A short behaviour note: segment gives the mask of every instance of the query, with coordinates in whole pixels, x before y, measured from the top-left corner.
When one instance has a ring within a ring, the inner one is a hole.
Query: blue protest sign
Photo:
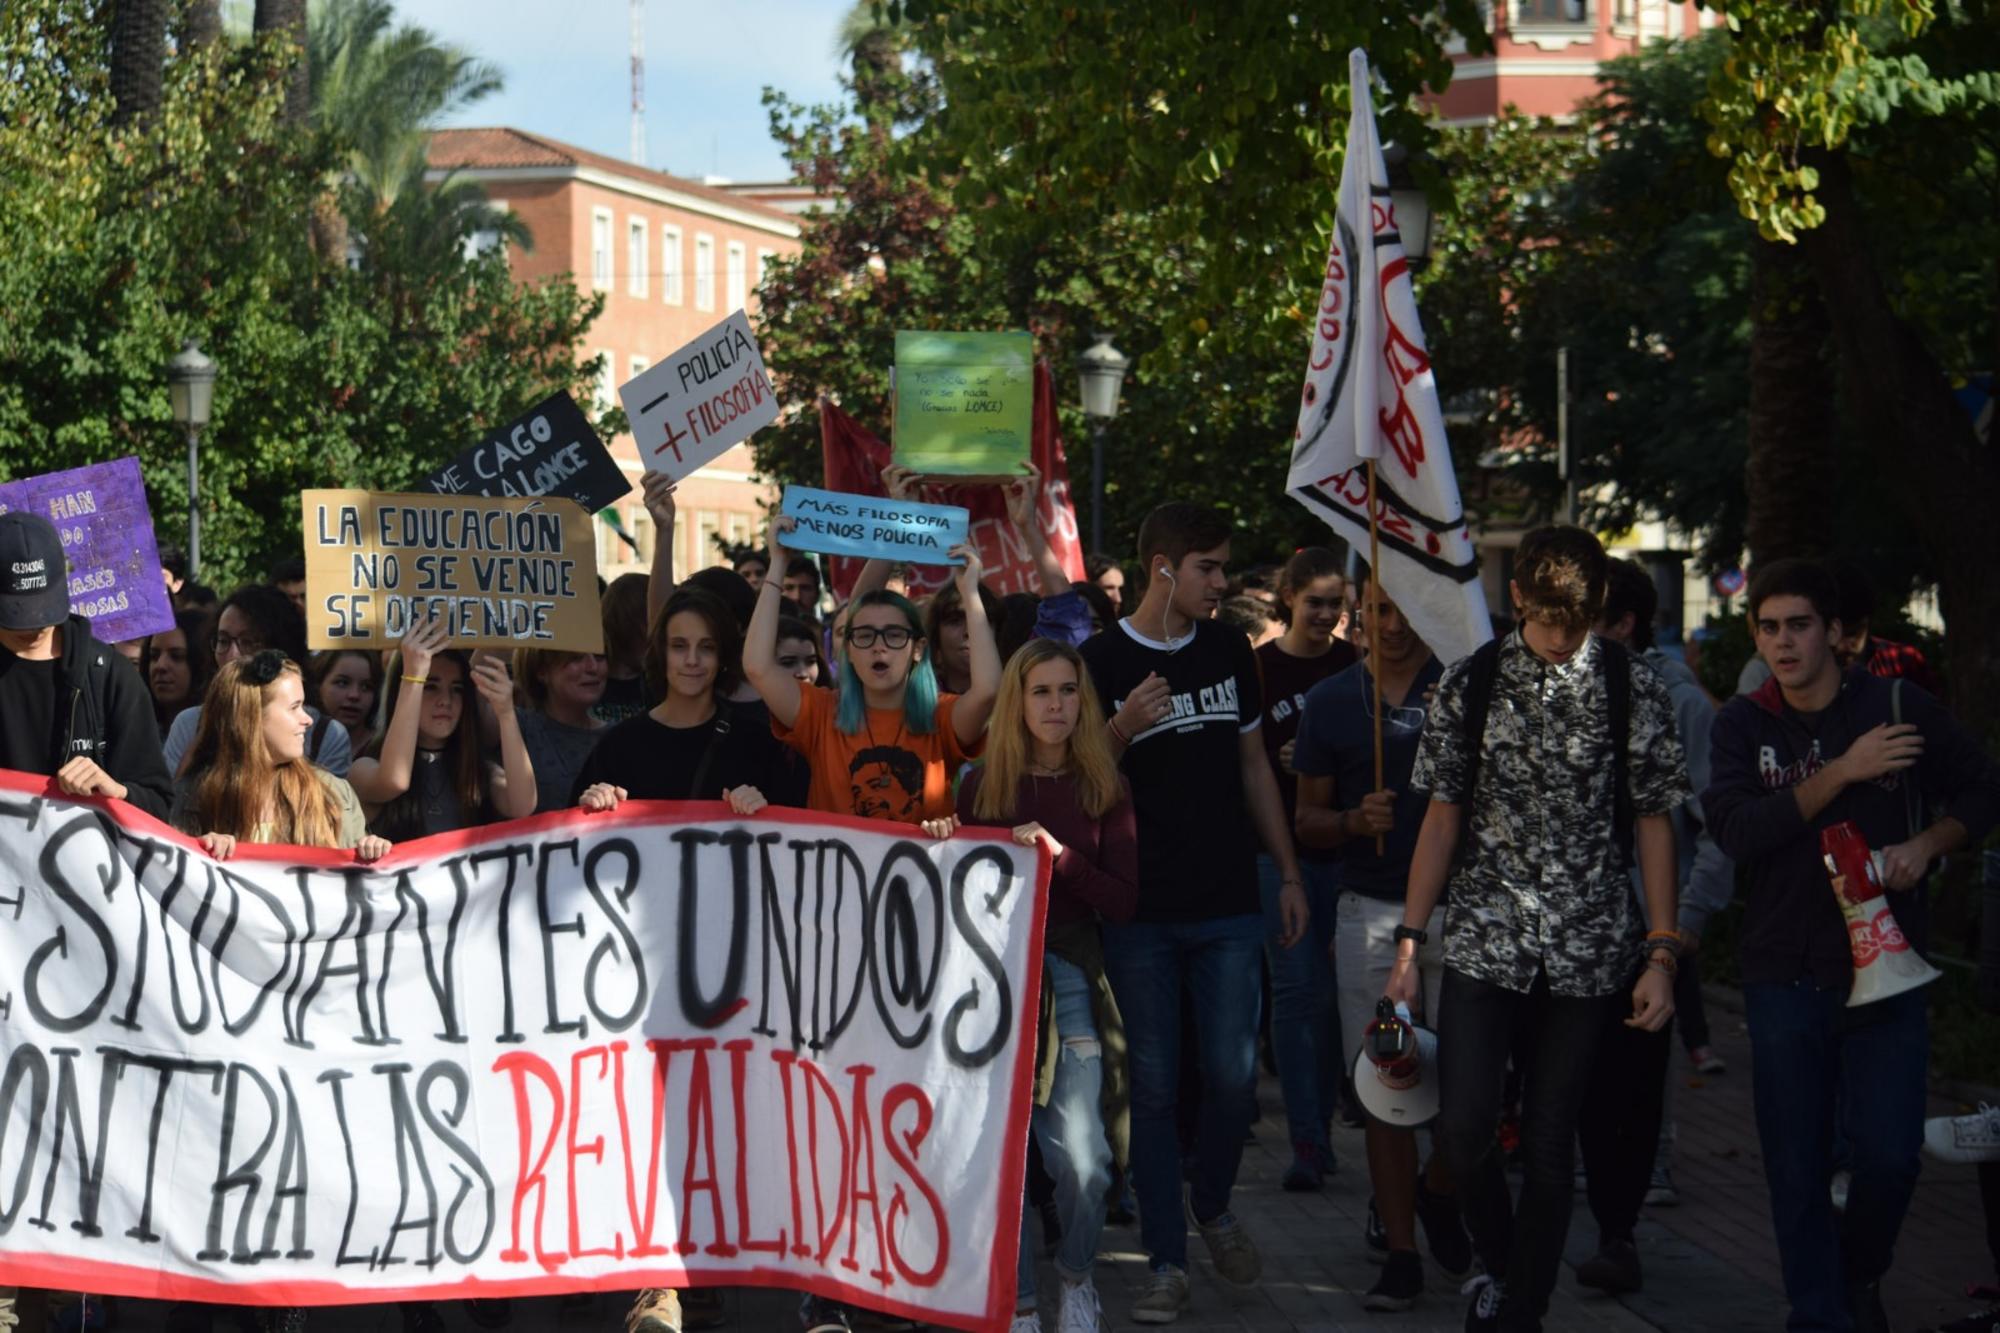
[[[967,540],[968,511],[961,506],[938,505],[792,486],[784,491],[781,513],[797,522],[784,544],[792,549],[858,558],[880,558],[896,562],[936,565],[964,563],[947,552]]]
[[[66,557],[71,610],[91,620],[93,636],[110,644],[174,628],[173,609],[163,581],[138,458],[127,458],[0,484],[0,513],[27,509],[48,518],[58,530]]]

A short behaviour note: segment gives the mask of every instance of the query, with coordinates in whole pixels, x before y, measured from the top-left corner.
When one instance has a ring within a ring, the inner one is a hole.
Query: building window
[[[607,291],[611,289],[613,282],[612,235],[612,215],[609,209],[595,208],[592,215],[591,256],[592,285],[595,289]]]
[[[727,248],[727,301],[726,308],[732,311],[746,307],[748,298],[747,249],[742,243],[730,242]]]
[[[469,262],[502,247],[502,241],[499,226],[508,213],[508,204],[503,200],[489,199],[485,206],[483,224],[466,235],[463,245],[465,259]]]
[[[629,358],[629,372],[628,379],[636,379],[648,369],[650,364],[646,358],[642,356],[634,355]]]
[[[754,273],[754,286],[760,290],[765,284],[770,263],[775,257],[775,251],[761,247],[756,251],[756,265]]]
[[[692,533],[693,546],[688,567],[690,572],[708,568],[723,563],[714,539],[720,529],[719,515],[714,510],[698,510]]]
[[[711,311],[715,308],[715,243],[711,236],[698,233],[695,239],[694,272],[694,305],[698,310]]]
[[[1513,21],[1515,25],[1528,27],[1541,26],[1589,26],[1594,20],[1594,0],[1513,0]]]
[[[599,363],[594,393],[594,412],[600,415],[608,411],[615,399],[614,373],[615,359],[613,353],[607,349],[600,349],[598,353]]]
[[[628,240],[627,251],[628,273],[628,291],[631,296],[644,298],[647,294],[647,278],[650,249],[647,223],[643,218],[629,217],[628,222]]]
[[[677,306],[682,304],[684,299],[682,277],[684,269],[683,248],[683,233],[679,227],[662,226],[662,262],[663,296],[665,303]]]

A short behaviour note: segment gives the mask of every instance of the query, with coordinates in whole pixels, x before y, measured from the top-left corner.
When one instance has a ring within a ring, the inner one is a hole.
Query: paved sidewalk
[[[1646,1289],[1619,1302],[1581,1291],[1565,1269],[1545,1325],[1553,1333],[1581,1330],[1779,1330],[1785,1315],[1751,1110],[1749,1043],[1727,993],[1710,993],[1714,1044],[1729,1063],[1726,1075],[1694,1076],[1676,1044],[1670,1109],[1678,1124],[1678,1207],[1649,1209],[1639,1228]],[[1461,1329],[1464,1303],[1453,1286],[1431,1271],[1431,1288],[1413,1311],[1400,1315],[1369,1314],[1360,1301],[1379,1270],[1366,1259],[1361,1236],[1369,1194],[1360,1132],[1336,1130],[1340,1168],[1322,1193],[1286,1195],[1277,1185],[1289,1157],[1277,1084],[1268,1078],[1261,1087],[1262,1118],[1245,1156],[1235,1207],[1265,1256],[1265,1278],[1252,1290],[1230,1290],[1213,1277],[1200,1239],[1191,1237],[1194,1301],[1175,1329],[1405,1332]],[[1970,1309],[1960,1294],[1966,1281],[1991,1280],[1973,1169],[1926,1162],[1885,1297],[1893,1328],[1906,1331],[1930,1326]],[[1112,1328],[1134,1328],[1126,1313],[1147,1272],[1134,1227],[1106,1231],[1097,1281]],[[585,1302],[516,1302],[513,1330],[621,1330],[626,1299],[604,1296]],[[726,1300],[732,1328],[794,1333],[796,1299],[774,1292],[731,1292]],[[398,1313],[377,1307],[313,1311],[311,1333],[401,1333]],[[1595,1249],[1596,1231],[1580,1196],[1568,1248],[1572,1264]],[[127,1304],[118,1327],[133,1330],[161,1329],[160,1309]],[[451,1333],[472,1329],[459,1305],[438,1308]],[[1041,1291],[1055,1293],[1056,1276],[1043,1265]],[[226,1317],[216,1322],[217,1333],[234,1333]],[[1054,1328],[1052,1299],[1044,1327]]]

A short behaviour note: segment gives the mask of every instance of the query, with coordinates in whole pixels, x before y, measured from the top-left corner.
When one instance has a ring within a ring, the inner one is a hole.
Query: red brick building
[[[1525,114],[1568,119],[1576,105],[1596,92],[1600,63],[1636,52],[1645,41],[1691,36],[1720,22],[1713,11],[1700,9],[1689,0],[1504,0],[1481,5],[1492,16],[1495,50],[1491,55],[1471,56],[1459,42],[1450,86],[1431,100],[1441,118],[1450,126],[1490,123],[1510,104]]]
[[[742,306],[757,319],[756,291],[769,259],[798,252],[800,229],[797,217],[763,202],[512,128],[439,130],[430,141],[431,180],[453,172],[481,183],[495,204],[517,213],[532,235],[533,249],[510,251],[510,265],[522,282],[570,275],[583,291],[604,293],[606,308],[589,333],[584,352],[606,358],[597,392],[604,404],[616,403],[616,387]],[[738,543],[757,539],[776,489],[753,481],[749,449],[740,445],[679,485],[676,567],[682,573],[718,562],[713,535]],[[642,547],[638,557],[603,524],[599,524],[599,569],[608,578],[646,566],[655,537],[636,488],[642,469],[630,435],[607,442],[636,485],[619,507],[622,522]]]

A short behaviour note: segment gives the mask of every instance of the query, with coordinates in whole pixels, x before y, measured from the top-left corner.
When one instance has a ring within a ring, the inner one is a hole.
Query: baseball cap
[[[0,629],[31,630],[63,623],[70,616],[65,559],[57,529],[47,520],[31,512],[17,511],[0,514]]]

